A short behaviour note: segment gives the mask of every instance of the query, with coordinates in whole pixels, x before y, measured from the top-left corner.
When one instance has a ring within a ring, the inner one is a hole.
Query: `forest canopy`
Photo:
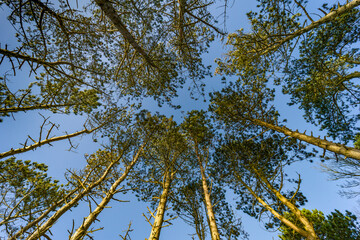
[[[6,29],[0,43],[0,193],[0,239],[132,239],[136,238],[160,239],[168,229],[177,229],[172,232],[193,239],[254,239],[247,231],[247,219],[255,218],[263,228],[276,233],[279,239],[360,239],[360,226],[355,213],[334,209],[310,209],[313,189],[303,188],[303,181],[317,181],[316,177],[304,180],[302,166],[319,164],[330,177],[342,183],[340,192],[347,197],[359,196],[360,136],[358,121],[360,117],[360,69],[360,0],[325,3],[302,0],[257,0],[257,6],[246,14],[247,22],[240,22],[241,29],[227,33],[229,13],[234,1],[189,0],[167,1],[100,0],[84,1],[0,0],[1,19]],[[121,227],[106,223],[138,218],[128,209],[130,205],[143,207],[142,221],[149,225],[146,229],[133,220]],[[212,46],[225,49],[222,56],[211,55]],[[89,146],[82,157],[77,151],[84,145]],[[214,57],[215,66],[208,66],[206,58]],[[71,152],[66,155],[60,143],[64,143]],[[297,116],[296,124],[289,124],[294,112]],[[50,160],[64,158],[63,164]],[[44,156],[43,149],[50,149],[51,153]]]

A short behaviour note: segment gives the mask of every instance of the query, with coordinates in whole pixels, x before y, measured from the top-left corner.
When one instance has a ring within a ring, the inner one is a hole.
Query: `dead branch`
[[[28,136],[34,143],[34,144],[27,146],[24,143],[24,147],[16,149],[12,149],[6,152],[0,153],[0,159],[3,158],[13,155],[26,152],[37,148],[43,146],[41,145],[49,144],[53,142],[59,141],[64,139],[68,139],[84,134],[88,134],[93,132],[101,127],[102,126],[99,126],[90,130],[86,129],[74,133],[56,137],[49,138],[37,142],[29,136]]]

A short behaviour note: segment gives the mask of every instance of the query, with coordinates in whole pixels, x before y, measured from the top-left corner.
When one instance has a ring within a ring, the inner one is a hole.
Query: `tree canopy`
[[[248,22],[241,23],[242,28],[230,34],[225,31],[231,1],[191,0],[147,0],[85,1],[1,0],[0,10],[10,27],[0,45],[0,113],[1,141],[10,141],[0,152],[0,238],[17,239],[93,239],[109,229],[101,223],[107,208],[112,207],[112,222],[131,214],[121,209],[129,197],[132,205],[136,199],[144,205],[143,220],[149,224],[148,240],[160,239],[166,226],[175,228],[181,219],[193,229],[186,234],[193,239],[250,239],[242,214],[258,219],[267,230],[278,231],[280,239],[359,239],[359,224],[354,213],[335,210],[326,216],[320,211],[303,209],[311,199],[311,190],[303,187],[304,175],[290,169],[308,162],[321,162],[322,166],[334,179],[345,181],[341,190],[347,197],[358,196],[360,149],[359,117],[360,91],[359,78],[360,0],[321,4],[300,0],[258,0],[256,8],[247,13]],[[54,163],[40,154],[38,149],[50,146],[54,155],[62,155],[55,142],[68,142],[71,151],[76,151],[75,138],[81,146],[90,137],[96,147],[79,157],[76,152],[71,155],[76,159],[57,181],[46,172]],[[224,57],[216,59],[215,75],[221,75],[221,84],[211,86],[212,70],[204,61],[212,44],[219,48],[225,38],[228,51]],[[30,133],[21,133],[25,139],[13,143],[7,126],[16,126],[16,120],[25,116]],[[129,240],[135,231],[142,231],[130,223],[124,234],[118,228],[109,231],[125,240]],[[299,123],[296,129],[287,120],[294,108],[299,120],[311,126],[304,130]],[[68,231],[59,236],[53,235],[53,230],[66,223]],[[158,105],[159,112],[143,106],[150,101]],[[71,224],[62,222],[72,211],[76,211]],[[199,108],[199,98],[208,101],[207,107]],[[193,100],[194,106],[186,106],[186,97]],[[323,137],[315,137],[313,132],[322,131]],[[286,110],[278,101],[288,103]],[[222,14],[218,16],[215,9],[220,7]],[[176,112],[174,117],[164,108]],[[176,104],[176,96],[182,101]]]

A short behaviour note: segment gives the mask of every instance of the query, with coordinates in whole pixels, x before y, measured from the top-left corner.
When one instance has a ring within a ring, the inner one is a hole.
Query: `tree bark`
[[[136,155],[134,157],[132,161],[126,168],[124,172],[121,177],[118,178],[112,185],[106,195],[98,205],[95,210],[91,212],[81,225],[71,237],[70,240],[78,240],[83,238],[87,233],[88,228],[90,227],[93,222],[97,219],[97,217],[102,211],[110,201],[114,195],[118,192],[117,188],[126,178],[133,166],[135,165],[139,158],[144,147],[144,144],[138,151]]]
[[[147,240],[159,240],[161,230],[164,220],[164,216],[166,209],[166,205],[170,191],[172,179],[171,173],[167,173],[165,178],[165,182],[163,186],[163,191],[160,197],[160,198],[156,214],[150,235],[149,239]]]
[[[310,234],[306,231],[300,228],[290,221],[284,217],[275,210],[268,204],[255,193],[241,178],[240,176],[237,176],[237,178],[241,183],[256,199],[258,201],[269,211],[277,218],[286,225],[304,237],[308,239],[313,239]]]
[[[269,181],[260,173],[255,169],[253,167],[253,170],[261,181],[265,184],[268,189],[286,206],[289,208],[304,226],[305,230],[310,234],[306,237],[311,240],[316,239],[316,240],[320,239],[315,232],[313,225],[310,223],[308,219],[304,216],[303,215],[299,209],[285,197],[271,185]]]
[[[126,40],[130,43],[137,52],[142,55],[146,62],[153,67],[157,67],[150,58],[143,48],[137,43],[135,39],[129,31],[121,20],[119,16],[116,12],[110,1],[104,0],[95,0],[96,3],[115,26]]]
[[[199,154],[197,146],[195,146],[195,152],[197,156],[202,179],[202,186],[204,194],[205,205],[207,210],[207,213],[211,235],[211,239],[214,240],[220,240],[220,236],[218,230],[216,222],[215,215],[213,211],[210,194],[207,183],[207,179],[203,165],[203,163],[200,155]]]
[[[343,155],[347,157],[355,159],[360,160],[360,150],[340,144],[334,143],[330,141],[323,139],[318,138],[311,136],[309,136],[304,133],[299,133],[298,131],[294,131],[287,128],[274,125],[260,120],[254,119],[253,118],[252,122],[257,125],[266,127],[273,130],[284,134],[288,136],[293,137],[300,140],[319,147],[329,151]]]

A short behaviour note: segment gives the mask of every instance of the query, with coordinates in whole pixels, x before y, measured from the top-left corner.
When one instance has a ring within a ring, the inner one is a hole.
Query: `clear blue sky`
[[[301,174],[303,180],[301,189],[310,201],[304,208],[313,209],[318,209],[327,214],[337,208],[342,211],[349,210],[356,214],[358,210],[358,203],[353,199],[341,198],[337,193],[340,189],[337,182],[327,181],[327,175],[319,170],[316,163],[312,164],[305,162],[292,165],[288,171]],[[130,234],[134,240],[147,238],[150,232],[150,227],[141,214],[147,211],[147,204],[138,202],[128,194],[120,198],[131,202],[127,203],[111,202],[112,209],[105,209],[100,216],[101,222],[95,226],[105,226],[104,230],[94,234],[95,239],[120,239],[119,234],[126,229],[131,220],[134,231]],[[53,144],[55,147],[44,146],[37,150],[18,155],[18,159],[37,161],[46,163],[49,167],[49,175],[53,176],[58,179],[63,179],[63,175],[66,169],[78,168],[85,165],[84,154],[93,152],[100,148],[98,144],[93,143],[91,137],[85,136],[73,140],[74,144],[79,143],[79,147],[72,152],[66,151],[70,145],[65,141]],[[3,123],[0,123],[0,152],[4,152],[11,148],[20,147],[19,143],[23,143],[28,135],[37,136],[43,118],[35,112],[16,113],[13,118],[5,118]],[[256,6],[256,1],[238,0],[231,4],[228,9],[227,28],[228,32],[233,32],[240,28],[248,29],[248,24],[245,13]],[[173,115],[179,119],[182,115],[181,111],[204,108],[208,105],[201,100],[197,101],[191,100],[188,92],[183,90],[179,98],[175,99],[175,103],[180,103],[183,107],[179,112],[165,106],[161,109],[151,100],[144,102],[144,106],[167,115]],[[71,229],[72,219],[75,219],[75,227],[79,226],[81,219],[88,215],[88,207],[81,206],[68,213],[52,228],[53,239],[67,239],[67,229]],[[285,104],[287,98],[283,96],[277,98],[276,103],[281,113],[286,113],[289,127],[301,130],[310,129],[317,132],[314,128],[304,122],[300,111],[290,108]],[[276,239],[277,233],[272,233],[265,230],[262,224],[240,212],[236,212],[242,217],[245,230],[249,233],[251,240]],[[189,235],[195,231],[181,221],[173,221],[174,225],[163,229],[161,233],[161,239],[181,240],[191,239]],[[66,116],[57,115],[50,118],[61,125],[58,133],[71,132],[82,129],[84,117]],[[13,41],[11,27],[7,24],[3,13],[0,13],[0,42],[2,47],[6,44],[17,46]],[[214,59],[221,57],[228,50],[223,47],[221,42],[217,40],[210,49],[209,54],[204,55],[205,63],[214,65]],[[24,73],[12,78],[11,84],[14,88],[31,80],[24,69]],[[212,91],[222,87],[219,76],[206,80],[207,88]],[[4,74],[5,65],[0,65],[0,74]],[[222,9],[214,7],[213,11],[220,13]],[[49,117],[49,113],[42,111],[41,113]],[[222,17],[218,20],[222,23]],[[326,1],[315,1],[319,3]]]

